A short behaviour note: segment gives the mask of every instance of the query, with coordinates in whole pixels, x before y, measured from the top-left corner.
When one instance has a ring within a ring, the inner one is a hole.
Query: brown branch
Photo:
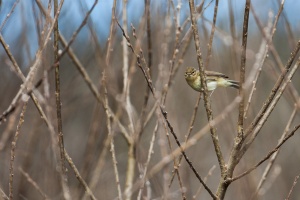
[[[152,70],[152,41],[151,37],[150,10],[150,1],[152,0],[145,0],[145,14],[147,19],[146,23],[147,27],[147,43],[148,61],[148,68],[150,76],[151,78]],[[138,141],[142,134],[145,126],[145,123],[147,123],[146,112],[149,99],[149,95],[150,91],[149,87],[147,87],[146,90],[144,97],[143,107],[142,108],[140,118],[140,127],[138,131],[136,132],[138,133],[137,135]]]
[[[11,147],[10,163],[9,174],[9,199],[12,200],[13,198],[13,185],[14,169],[15,151],[18,139],[20,134],[20,130],[24,122],[24,116],[27,108],[27,104],[29,99],[28,97],[27,99],[24,103],[23,108],[20,115],[19,121],[17,127],[17,129],[12,142]]]
[[[69,155],[65,149],[64,150],[64,155],[69,165],[72,169],[77,179],[81,185],[84,187],[86,194],[91,198],[89,199],[96,200],[98,199],[96,198],[87,184],[80,174],[80,173],[76,166],[72,160],[72,159]]]
[[[213,165],[209,171],[207,175],[204,179],[204,182],[208,182],[207,181],[210,176],[212,176],[212,174],[216,167],[216,165]],[[203,188],[201,184],[195,195],[193,195],[193,199],[196,200],[194,199],[198,199],[198,197],[200,194],[202,188]]]
[[[300,126],[300,124],[294,127],[294,128],[281,142],[271,151],[262,159],[255,165],[248,170],[239,175],[232,178],[233,179],[228,179],[229,182],[232,182],[237,180],[250,173],[263,163],[271,157],[274,153],[278,151],[281,146],[289,139],[292,137],[299,128]]]
[[[226,170],[225,162],[222,154],[219,142],[218,136],[216,132],[216,130],[212,123],[213,117],[211,106],[206,83],[206,76],[204,72],[205,71],[203,63],[201,51],[200,46],[200,41],[198,32],[198,28],[194,12],[195,12],[194,0],[189,0],[190,11],[192,26],[193,31],[194,35],[195,46],[197,54],[197,59],[200,73],[202,89],[203,90],[204,102],[205,107],[207,115],[209,126],[210,124],[210,130],[216,154],[218,159],[219,165],[221,172],[221,176],[224,178]]]
[[[217,191],[217,195],[220,199],[224,199],[227,189],[230,183],[226,180],[231,177],[232,177],[233,173],[234,170],[239,161],[237,157],[238,154],[242,146],[244,139],[244,132],[243,128],[244,124],[244,90],[245,78],[246,56],[247,39],[248,35],[248,24],[249,18],[250,4],[251,0],[246,0],[245,5],[244,17],[243,28],[242,47],[240,73],[240,82],[239,97],[241,98],[239,106],[239,115],[238,120],[237,135],[234,140],[234,145],[231,152],[228,163],[228,170],[225,175],[221,177],[224,179],[220,181]]]
[[[241,58],[240,77],[240,84],[239,95],[240,95],[242,99],[239,106],[238,126],[238,131],[237,129],[238,134],[236,140],[237,143],[242,142],[244,135],[244,92],[243,85],[245,81],[246,61],[247,42],[248,34],[248,24],[249,20],[250,6],[251,0],[246,0],[244,17],[243,30],[242,44],[241,51]]]
[[[70,195],[69,193],[67,173],[65,164],[64,147],[64,143],[62,125],[61,107],[61,103],[60,80],[60,65],[58,61],[55,66],[55,92],[56,106],[57,124],[57,128],[58,142],[60,153],[61,174],[61,181],[63,192],[64,198],[66,199],[70,199]],[[58,20],[55,21],[54,30],[54,63],[58,59],[59,53],[58,54],[59,49],[58,44],[59,40],[58,25]],[[59,11],[58,8],[58,0],[54,0],[54,15]]]

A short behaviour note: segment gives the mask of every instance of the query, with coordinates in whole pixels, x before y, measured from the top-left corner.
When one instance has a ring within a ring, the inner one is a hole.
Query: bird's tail
[[[239,82],[237,81],[231,80],[227,80],[229,84],[228,85],[228,86],[238,89],[240,88]]]

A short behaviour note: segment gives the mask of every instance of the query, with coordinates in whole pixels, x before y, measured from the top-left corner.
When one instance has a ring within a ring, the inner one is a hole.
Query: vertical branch
[[[108,138],[110,138],[110,150],[112,155],[113,165],[115,175],[116,185],[117,183],[118,196],[119,200],[122,200],[122,195],[120,183],[118,170],[117,167],[117,163],[115,151],[113,133],[112,134],[111,124],[112,116],[110,112],[109,111],[107,95],[106,80],[106,74],[104,70],[103,74],[102,81],[104,92],[104,107],[107,119],[106,120],[107,129],[108,133]]]
[[[126,200],[130,200],[132,195],[133,182],[135,173],[135,162],[134,149],[135,147],[133,142],[131,143],[129,143],[128,152],[128,159],[126,175],[125,192],[125,198]]]
[[[152,0],[145,0],[145,6],[147,22],[147,38],[148,54],[148,66],[151,71],[152,61],[152,47],[151,32],[151,28],[150,11],[150,1]]]
[[[128,60],[128,48],[126,38],[123,37],[122,43],[123,47],[123,99],[125,102],[125,109],[126,109],[129,121],[130,126],[129,124],[131,135],[132,137],[134,133],[134,127],[132,107],[130,100],[129,89],[129,85],[130,81],[128,77],[129,64]],[[134,153],[135,143],[133,139],[131,138],[128,142],[128,159],[126,175],[125,188],[125,198],[126,200],[130,200],[132,195],[132,188],[135,171],[135,160]],[[123,14],[122,16],[123,22],[123,28],[125,33],[127,33],[127,7],[126,9],[127,4],[127,0],[123,0],[123,6],[122,10]]]
[[[239,105],[238,127],[238,138],[236,138],[240,141],[242,141],[244,136],[244,132],[243,128],[244,124],[244,90],[243,85],[245,81],[245,77],[246,59],[247,39],[248,37],[248,24],[249,20],[250,6],[251,0],[246,0],[245,11],[244,16],[243,31],[241,55],[240,77],[240,84],[241,86],[239,90],[239,94],[241,97],[242,98]]]
[[[225,176],[226,168],[224,159],[220,148],[218,136],[212,122],[213,118],[212,109],[211,111],[211,106],[208,94],[206,82],[206,78],[202,57],[200,45],[200,41],[198,32],[198,28],[194,12],[195,12],[194,0],[189,0],[190,12],[191,17],[192,27],[194,34],[195,46],[197,54],[197,58],[200,74],[201,83],[204,96],[204,103],[206,110],[208,121],[210,128],[211,135],[213,142],[216,154],[218,159],[219,165],[221,172],[221,177]]]
[[[12,200],[13,198],[13,185],[14,167],[15,151],[17,143],[17,142],[20,132],[21,127],[24,121],[24,115],[26,111],[28,101],[28,97],[24,103],[22,111],[20,115],[20,118],[18,123],[16,132],[14,138],[12,142],[11,149],[10,167],[9,172],[10,170],[9,183],[9,199]]]
[[[59,53],[58,54],[59,49],[58,44],[59,39],[58,22],[58,18],[55,22],[54,27],[54,61],[58,63],[55,63],[55,93],[56,101],[57,121],[58,141],[59,148],[60,152],[60,156],[61,160],[60,159],[61,165],[61,176],[62,180],[61,180],[64,198],[66,199],[70,199],[70,195],[68,190],[67,181],[67,176],[65,163],[64,146],[63,136],[62,127],[61,105],[60,92],[60,72],[59,74],[60,69],[60,65],[58,61]],[[54,0],[54,15],[57,13],[58,9],[58,0]]]
[[[248,32],[248,26],[250,7],[251,0],[246,0],[245,6],[244,19],[243,27],[242,48],[241,58],[240,77],[240,84],[241,86],[239,90],[239,94],[241,98],[239,105],[238,128],[238,132],[237,136],[234,141],[234,145],[228,162],[228,170],[225,179],[221,181],[218,187],[217,191],[217,195],[220,199],[224,199],[227,189],[230,183],[226,180],[231,177],[232,177],[233,173],[234,170],[239,161],[238,155],[242,146],[244,139],[244,132],[243,128],[244,124],[244,89],[245,77],[246,55],[247,42]]]
[[[156,123],[156,125],[154,129],[150,143],[146,164],[145,165],[143,170],[142,168],[142,174],[140,176],[142,177],[140,178],[142,183],[141,184],[137,198],[137,200],[141,200],[142,194],[144,188],[144,184],[146,180],[146,175],[150,161],[152,153],[153,155],[153,150],[156,136],[158,129],[158,123]]]
[[[208,46],[208,50],[206,62],[206,67],[210,66],[209,65],[209,61],[212,55],[211,56],[212,46],[214,35],[216,25],[216,21],[218,9],[218,6],[219,0],[216,0],[214,10],[213,22],[210,36]]]
[[[232,62],[231,67],[234,73],[235,77],[237,77],[237,71],[236,69],[238,65],[237,62],[238,52],[236,47],[240,46],[239,45],[237,39],[236,41],[237,36],[236,31],[236,26],[235,28],[236,23],[233,8],[233,0],[229,0],[228,3],[229,15],[230,21],[229,19],[230,30],[230,34],[232,38],[232,48],[230,48],[230,52],[231,62]]]
[[[297,175],[295,178],[292,186],[286,199],[284,200],[289,200],[293,191],[295,186],[296,186],[297,183],[299,178],[300,178],[300,175]]]
[[[151,37],[150,10],[150,1],[152,0],[145,0],[145,13],[146,17],[147,41],[148,62],[148,66],[147,70],[149,70],[148,73],[150,76],[151,78],[152,66],[152,42]],[[141,137],[144,127],[145,117],[148,103],[149,99],[150,90],[148,86],[145,93],[143,105],[140,117],[140,128],[138,131],[137,140]]]
[[[115,29],[115,16],[116,4],[116,0],[114,0],[113,3],[112,12],[110,28],[110,34],[109,34],[107,50],[106,55],[106,65],[109,66],[110,62],[110,56],[112,51],[113,39],[112,41],[113,37],[113,33]]]
[[[128,80],[128,67],[129,69],[128,60],[128,50],[126,38],[123,37],[122,39],[123,57],[123,93],[125,93],[126,88]],[[122,16],[123,24],[123,28],[126,34],[128,33],[127,20],[127,10],[126,5],[127,7],[127,0],[123,0]]]

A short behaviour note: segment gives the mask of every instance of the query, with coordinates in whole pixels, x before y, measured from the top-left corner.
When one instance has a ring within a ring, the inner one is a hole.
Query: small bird
[[[229,80],[227,76],[221,73],[212,71],[205,71],[206,77],[207,87],[208,91],[212,91],[216,89],[218,87],[232,87],[238,89],[239,89],[239,82],[233,80]],[[187,67],[186,71],[185,72],[185,78],[188,84],[195,90],[199,92],[201,91],[201,83],[200,72],[194,68],[192,67]]]

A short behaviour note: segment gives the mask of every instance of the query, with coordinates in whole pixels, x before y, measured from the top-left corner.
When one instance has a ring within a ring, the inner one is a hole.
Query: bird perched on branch
[[[206,77],[207,87],[208,91],[212,91],[216,89],[218,87],[232,87],[238,89],[239,89],[239,82],[233,80],[229,80],[227,76],[221,73],[212,71],[205,71]],[[187,67],[186,71],[185,72],[185,78],[188,84],[195,90],[199,92],[201,92],[201,83],[200,72],[194,68],[192,67]]]

